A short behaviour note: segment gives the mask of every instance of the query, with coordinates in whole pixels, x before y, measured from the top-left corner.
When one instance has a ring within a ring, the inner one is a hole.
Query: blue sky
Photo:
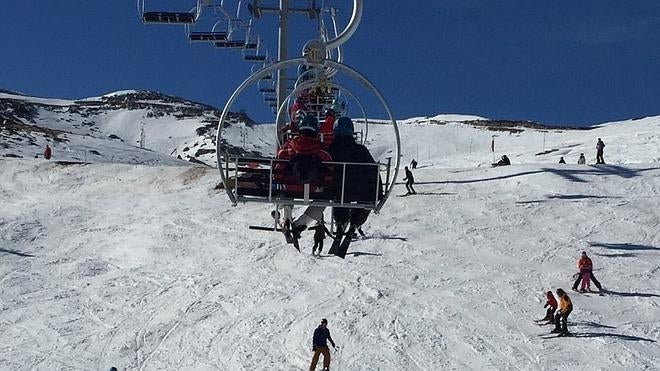
[[[660,114],[660,0],[551,0],[436,0],[420,1],[368,0],[361,26],[344,47],[345,61],[373,81],[389,101],[397,118],[448,113],[463,113],[503,119],[527,119],[552,124],[581,125]],[[2,55],[0,59],[0,87],[42,97],[81,98],[124,89],[151,89],[221,107],[236,87],[249,74],[250,66],[241,60],[240,53],[188,43],[181,26],[142,25],[133,0],[83,1],[42,0],[5,2],[0,20]],[[305,17],[297,16],[293,18],[300,35],[290,48],[292,53],[298,52],[314,27]],[[273,16],[258,22],[257,28],[274,53],[276,32]],[[157,8],[187,9],[194,2],[177,0],[147,0],[147,5]],[[339,7],[348,7],[349,0],[336,0]],[[228,5],[237,1],[225,0]]]

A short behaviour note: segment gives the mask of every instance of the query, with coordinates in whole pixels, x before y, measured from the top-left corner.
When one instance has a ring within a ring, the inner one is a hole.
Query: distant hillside
[[[86,161],[136,162],[142,156],[138,153],[147,150],[154,152],[150,157],[172,158],[209,164],[215,161],[215,133],[221,112],[215,107],[156,92],[132,90],[117,92],[98,97],[75,100],[47,99],[25,96],[6,90],[0,90],[0,157],[33,157],[41,152],[47,143],[53,145],[58,159],[81,160],[84,155]],[[229,114],[230,125],[239,124],[246,127],[253,127],[256,123],[245,114]],[[107,152],[98,147],[107,147]],[[94,143],[82,144],[86,140]]]
[[[194,163],[217,167],[216,136],[220,110],[212,106],[156,92],[131,90],[116,92],[97,97],[74,100],[49,99],[26,96],[2,90],[0,94],[0,157],[31,158],[41,154],[46,144],[52,146],[55,160],[93,162],[175,164]],[[534,121],[493,119],[473,115],[442,114],[398,120],[402,157],[443,167],[486,165],[505,153],[516,163],[557,162],[562,155],[571,163],[581,153],[589,154],[597,137],[606,139],[608,160],[619,162],[657,162],[658,118],[638,118],[584,128],[545,125]],[[273,156],[277,145],[274,124],[257,124],[246,114],[232,113],[221,135],[228,153],[255,156]],[[362,120],[356,119],[356,130],[365,132],[369,149],[377,160],[387,162],[396,147],[394,131],[381,120],[369,120],[369,128],[365,127]],[[627,148],[632,146],[641,148],[633,157]]]

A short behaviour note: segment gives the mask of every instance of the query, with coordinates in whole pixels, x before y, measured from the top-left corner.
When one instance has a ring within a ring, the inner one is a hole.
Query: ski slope
[[[380,215],[372,215],[364,227],[369,239],[353,242],[346,259],[311,256],[311,232],[303,233],[303,254],[299,253],[278,233],[249,231],[246,226],[270,224],[268,205],[230,205],[225,194],[214,189],[218,181],[217,170],[186,166],[152,166],[103,163],[64,165],[39,159],[0,159],[0,337],[0,370],[48,369],[105,370],[113,366],[121,370],[307,370],[311,357],[311,335],[321,318],[326,318],[339,351],[332,353],[332,370],[576,370],[660,370],[660,263],[660,163],[652,162],[590,166],[520,163],[522,158],[538,158],[521,148],[511,167],[463,166],[446,167],[441,164],[459,160],[486,163],[490,154],[485,148],[479,160],[469,154],[418,158],[416,196],[391,198]],[[531,320],[543,317],[544,291],[570,287],[579,252],[586,249],[594,261],[595,275],[611,293],[605,296],[569,292],[575,308],[568,321],[574,337],[542,339],[552,328],[538,326]],[[452,136],[438,130],[435,138],[459,138],[458,131]],[[402,136],[413,136],[415,127],[403,127]],[[409,140],[404,150],[411,154],[415,147]],[[591,137],[584,139],[584,150],[594,143]],[[639,158],[651,157],[639,146]],[[657,143],[658,131],[646,143]],[[405,193],[401,185],[394,193]]]

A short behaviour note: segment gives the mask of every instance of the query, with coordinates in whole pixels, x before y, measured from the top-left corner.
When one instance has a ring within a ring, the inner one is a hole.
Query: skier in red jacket
[[[544,318],[540,320],[536,322],[548,321],[551,323],[555,322],[554,321],[554,314],[556,310],[558,305],[557,301],[554,296],[552,291],[547,291],[546,296],[546,302],[543,308],[547,308],[546,314]]]
[[[46,159],[50,159],[52,155],[52,151],[48,144],[46,147],[44,151],[44,158]]]
[[[277,159],[288,160],[287,162],[277,162],[274,167],[274,179],[283,186],[284,190],[300,196],[304,190],[304,184],[310,184],[310,192],[323,192],[324,186],[332,184],[332,167],[324,165],[321,162],[331,162],[332,158],[318,138],[318,121],[312,114],[304,117],[300,123],[298,135],[281,147],[277,154]],[[285,234],[293,234],[292,238],[297,239],[302,231],[307,228],[307,224],[314,220],[318,221],[322,218],[324,207],[312,206],[308,207],[304,214],[294,224],[292,214],[291,206],[284,206],[283,210]]]
[[[578,260],[577,267],[579,270],[576,281],[574,283],[572,288],[574,291],[578,291],[578,286],[582,280],[580,292],[585,292],[589,289],[590,283],[590,281],[593,281],[597,288],[602,292],[602,287],[600,283],[593,274],[593,267],[592,260],[588,257],[586,252],[582,251],[580,259]]]

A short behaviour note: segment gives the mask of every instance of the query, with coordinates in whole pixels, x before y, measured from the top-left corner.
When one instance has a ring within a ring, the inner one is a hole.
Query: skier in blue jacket
[[[313,348],[312,346],[313,356],[309,370],[314,371],[318,362],[320,355],[323,354],[323,370],[328,371],[329,369],[331,358],[327,342],[328,340],[336,351],[336,345],[331,337],[330,332],[327,326],[328,322],[326,318],[322,319],[320,325],[315,330],[313,336]]]

